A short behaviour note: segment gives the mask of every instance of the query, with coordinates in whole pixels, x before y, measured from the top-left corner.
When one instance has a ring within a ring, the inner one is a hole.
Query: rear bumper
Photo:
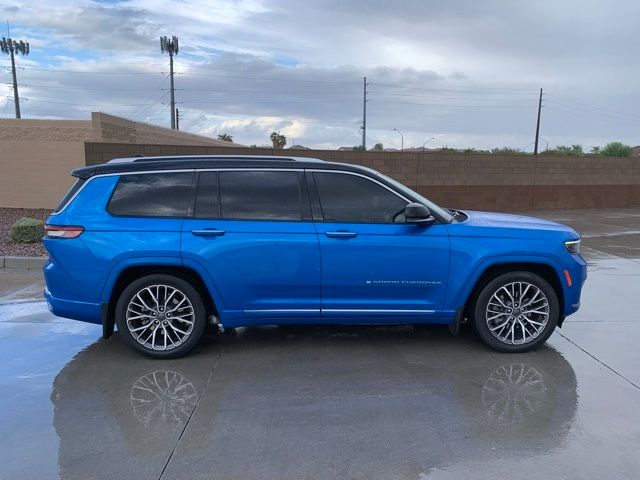
[[[97,324],[102,324],[101,303],[91,303],[67,300],[54,297],[47,288],[44,295],[48,305],[49,310],[56,316]]]

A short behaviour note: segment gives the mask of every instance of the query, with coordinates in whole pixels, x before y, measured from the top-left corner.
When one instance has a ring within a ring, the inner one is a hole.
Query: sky
[[[271,131],[281,131],[292,142],[314,148],[334,148],[361,144],[364,76],[367,80],[367,147],[379,142],[390,148],[423,146],[485,149],[506,146],[532,151],[539,90],[544,90],[541,124],[541,148],[582,143],[585,150],[614,141],[640,145],[640,36],[637,29],[640,7],[638,0],[539,0],[527,2],[511,0],[304,0],[261,1],[137,0],[111,1],[69,0],[17,2],[0,0],[0,20],[9,21],[11,37],[30,42],[31,55],[17,58],[22,118],[88,119],[93,110],[169,127],[169,56],[160,52],[159,36],[179,36],[180,50],[175,59],[175,91],[181,130],[211,136],[229,133],[237,143],[267,145]],[[0,57],[0,81],[7,94],[0,96],[0,116],[10,119],[14,114],[8,55]]]

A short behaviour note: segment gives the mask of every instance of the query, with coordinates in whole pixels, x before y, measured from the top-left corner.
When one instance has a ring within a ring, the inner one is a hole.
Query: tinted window
[[[336,222],[381,223],[393,223],[396,215],[403,210],[407,203],[392,192],[377,183],[362,177],[348,174],[332,173],[313,173],[318,191],[325,221]]]
[[[108,210],[115,215],[130,216],[165,217],[173,217],[186,216],[191,195],[193,173],[169,173],[125,175],[121,176],[109,203]]]
[[[298,172],[260,171],[228,171],[220,173],[219,186],[222,218],[237,219],[280,220],[301,220],[300,196],[300,185]]]
[[[219,218],[218,190],[218,172],[201,172],[199,176],[194,216],[198,218]]]

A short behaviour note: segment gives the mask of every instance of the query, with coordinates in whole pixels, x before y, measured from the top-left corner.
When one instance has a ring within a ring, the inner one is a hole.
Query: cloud
[[[487,148],[505,144],[521,148],[532,143],[539,87],[546,89],[541,134],[553,143],[580,143],[590,145],[616,139],[636,144],[640,102],[636,84],[640,67],[635,61],[637,38],[635,23],[640,7],[634,0],[620,0],[614,9],[605,1],[528,2],[463,0],[447,2],[408,0],[394,6],[383,0],[256,1],[193,1],[135,0],[107,3],[84,0],[61,0],[57,2],[3,7],[1,11],[13,21],[12,35],[32,41],[32,55],[19,59],[23,115],[86,119],[89,111],[99,110],[140,120],[169,125],[168,58],[159,52],[159,35],[179,35],[182,49],[176,59],[176,97],[181,114],[181,128],[204,134],[230,133],[240,143],[268,144],[268,134],[276,129],[303,145],[331,147],[359,144],[362,115],[363,76],[368,77],[368,142],[393,146],[400,141],[394,127],[404,132],[406,146],[420,146],[428,137],[437,136],[428,145]],[[1,99],[0,113],[11,115],[10,100]],[[3,82],[11,81],[5,69]]]

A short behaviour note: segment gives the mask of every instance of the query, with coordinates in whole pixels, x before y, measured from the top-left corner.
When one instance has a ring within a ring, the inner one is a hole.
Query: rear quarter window
[[[54,213],[60,212],[79,190],[85,182],[85,179],[77,179],[76,181],[68,191],[62,199],[56,208],[55,207]]]
[[[119,179],[108,205],[107,209],[111,214],[119,216],[154,217],[187,217],[189,205],[192,194],[193,172],[167,173],[121,175]]]

